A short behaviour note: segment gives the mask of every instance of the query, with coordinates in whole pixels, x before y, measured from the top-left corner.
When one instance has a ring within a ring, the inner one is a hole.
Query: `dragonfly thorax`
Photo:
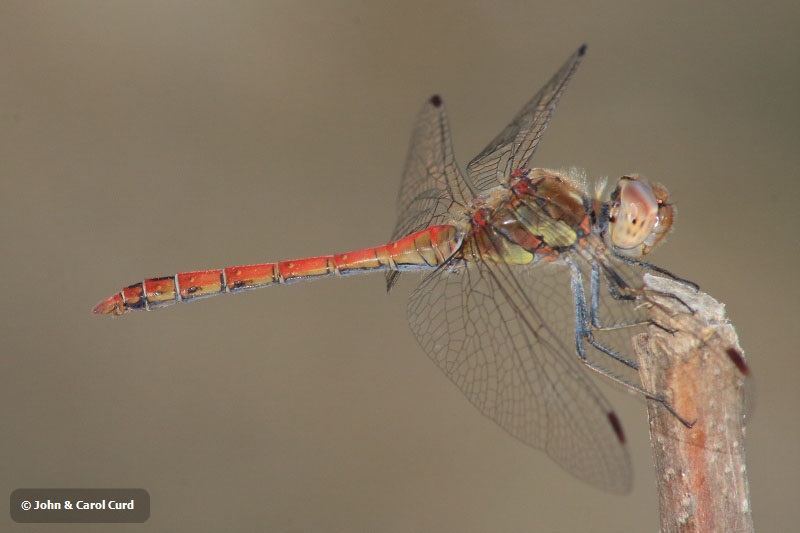
[[[542,169],[532,169],[514,174],[508,184],[494,189],[481,197],[468,213],[471,227],[467,253],[477,252],[483,258],[495,257],[511,264],[527,264],[541,259],[555,260],[564,252],[572,249],[591,232],[590,216],[591,202],[579,184],[557,173]]]

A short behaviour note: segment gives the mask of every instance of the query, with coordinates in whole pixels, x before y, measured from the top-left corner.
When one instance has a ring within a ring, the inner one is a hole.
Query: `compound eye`
[[[619,183],[619,194],[613,210],[613,217],[610,223],[610,235],[612,244],[620,249],[629,250],[642,245],[651,234],[658,222],[659,203],[654,194],[652,189],[647,183],[629,179],[625,179]]]

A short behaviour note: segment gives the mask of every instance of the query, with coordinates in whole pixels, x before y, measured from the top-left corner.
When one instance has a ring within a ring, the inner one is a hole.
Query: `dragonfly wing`
[[[535,269],[512,266],[501,262],[463,261],[438,270],[426,277],[413,294],[408,307],[409,322],[423,349],[479,410],[513,436],[533,447],[543,449],[555,462],[580,479],[605,490],[621,493],[629,491],[631,486],[631,468],[621,429],[611,406],[590,378],[575,352],[573,337],[574,315],[568,267],[558,264],[544,265]],[[540,306],[534,306],[531,295],[536,295]]]
[[[469,163],[467,169],[469,178],[478,190],[485,190],[506,182],[513,171],[527,167],[531,158],[568,83],[585,55],[586,45],[583,45],[570,57],[550,80],[519,112],[508,126],[479,154]]]
[[[440,96],[435,95],[428,100],[417,117],[413,131],[400,189],[397,206],[398,219],[391,238],[393,241],[430,226],[445,223],[452,217],[452,213],[460,212],[468,200],[474,196],[469,184],[456,164],[444,104]],[[396,279],[398,272],[389,272],[387,278],[390,288]]]
[[[440,96],[435,95],[428,100],[418,115],[412,134],[409,150],[404,170],[397,206],[398,219],[391,239],[395,240],[432,225],[444,222],[445,218],[454,206],[463,206],[473,195],[469,187],[455,161],[444,104]]]

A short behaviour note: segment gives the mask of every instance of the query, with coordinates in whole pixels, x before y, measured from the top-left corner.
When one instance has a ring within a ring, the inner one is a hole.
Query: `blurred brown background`
[[[747,440],[755,523],[764,532],[798,524],[800,401],[798,346],[797,221],[800,55],[798,2],[590,2],[378,3],[360,2],[3,2],[0,6],[0,262],[3,354],[0,359],[1,501],[19,487],[142,487],[152,496],[152,516],[135,531],[271,530],[276,531],[654,531],[657,511],[644,404],[615,390],[610,393],[629,434],[636,472],[635,491],[627,498],[604,494],[575,481],[545,457],[510,438],[476,411],[421,352],[405,322],[405,302],[414,281],[410,276],[387,298],[382,276],[352,278],[258,292],[112,320],[89,315],[92,305],[127,283],[172,272],[331,253],[382,243],[394,227],[394,203],[413,117],[427,96],[440,91],[448,103],[457,156],[463,164],[486,144],[582,41],[590,51],[559,110],[535,161],[538,166],[582,166],[592,177],[638,172],[666,183],[680,208],[676,231],[653,259],[725,302],[755,375],[758,397]],[[36,530],[0,517],[3,531]]]

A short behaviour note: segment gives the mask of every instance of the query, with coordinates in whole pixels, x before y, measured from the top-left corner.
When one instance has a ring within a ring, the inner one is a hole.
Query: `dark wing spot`
[[[582,44],[578,51],[578,56],[582,56],[585,55],[587,48],[587,44],[585,43],[583,44]]]
[[[625,444],[626,441],[622,426],[616,414],[613,411],[608,413],[608,418],[611,425],[618,439],[621,444]]]
[[[743,357],[741,353],[736,349],[732,347],[726,348],[726,353],[742,375],[747,376],[750,374],[750,370]]]
[[[442,104],[442,100],[441,96],[437,94],[430,97],[429,101],[433,106],[439,108]]]
[[[187,289],[186,288],[186,292],[189,294],[192,294],[198,291],[200,288],[196,286],[192,286]]]

